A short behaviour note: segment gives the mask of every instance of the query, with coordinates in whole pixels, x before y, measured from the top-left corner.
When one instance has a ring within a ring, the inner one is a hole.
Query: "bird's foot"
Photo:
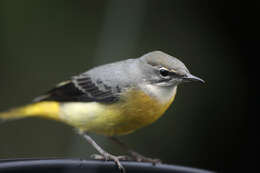
[[[120,162],[120,160],[128,160],[131,158],[128,156],[116,156],[109,153],[103,153],[105,154],[100,155],[102,154],[93,154],[90,156],[94,159],[100,160],[104,160],[106,161],[111,160],[115,162],[119,169],[122,173],[125,173],[125,169],[124,168]]]
[[[144,162],[149,162],[153,164],[153,165],[161,163],[161,160],[160,159],[156,159],[143,156],[135,151],[129,148],[125,143],[121,142],[118,138],[114,137],[112,137],[108,138],[120,146],[129,154],[131,159],[130,159],[131,161]]]
[[[107,153],[108,154],[104,154],[106,155],[104,156],[100,154],[93,154],[92,153],[91,158],[99,160],[103,160],[107,161],[109,160],[113,160],[113,158],[110,158],[112,157],[110,156],[115,157],[119,160],[124,161],[131,160],[131,158],[132,157],[123,155],[117,156],[115,156],[111,154]]]
[[[153,164],[154,165],[162,163],[160,159],[151,158],[143,156],[140,154],[134,151],[131,151],[130,153],[132,158],[138,162],[148,162]]]

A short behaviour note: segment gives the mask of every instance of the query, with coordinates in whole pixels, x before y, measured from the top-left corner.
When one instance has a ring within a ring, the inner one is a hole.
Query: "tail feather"
[[[11,109],[8,111],[0,113],[0,123],[7,120],[17,119],[35,116],[48,118],[52,119],[59,120],[59,103],[51,101],[47,101],[45,102],[41,102],[30,104],[25,106],[12,109]]]

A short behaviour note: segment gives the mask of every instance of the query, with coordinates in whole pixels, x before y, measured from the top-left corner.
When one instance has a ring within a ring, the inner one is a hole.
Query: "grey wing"
[[[73,77],[70,81],[66,81],[59,84],[54,88],[48,92],[44,95],[37,98],[33,100],[36,102],[43,101],[49,101],[70,102],[95,102],[112,103],[118,101],[119,97],[120,90],[117,88],[113,88],[104,84],[102,81],[93,79],[88,75],[88,74],[84,73],[81,75]]]

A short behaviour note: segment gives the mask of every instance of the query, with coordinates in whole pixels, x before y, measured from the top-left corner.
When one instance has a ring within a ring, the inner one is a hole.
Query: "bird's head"
[[[145,80],[149,83],[159,86],[175,86],[181,83],[186,82],[196,81],[205,83],[203,82],[205,81],[191,74],[184,64],[178,59],[160,51],[154,51],[144,55],[139,59],[141,63],[141,69]]]

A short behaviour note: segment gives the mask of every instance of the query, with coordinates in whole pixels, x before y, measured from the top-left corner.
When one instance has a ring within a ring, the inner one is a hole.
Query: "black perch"
[[[88,160],[72,159],[16,159],[12,160],[0,160],[0,172],[3,173],[120,173],[118,168],[113,161],[108,161]],[[215,172],[200,169],[181,166],[162,164],[155,165],[155,166],[150,163],[133,162],[127,161],[122,161],[122,163],[125,168],[127,173],[213,173]]]

